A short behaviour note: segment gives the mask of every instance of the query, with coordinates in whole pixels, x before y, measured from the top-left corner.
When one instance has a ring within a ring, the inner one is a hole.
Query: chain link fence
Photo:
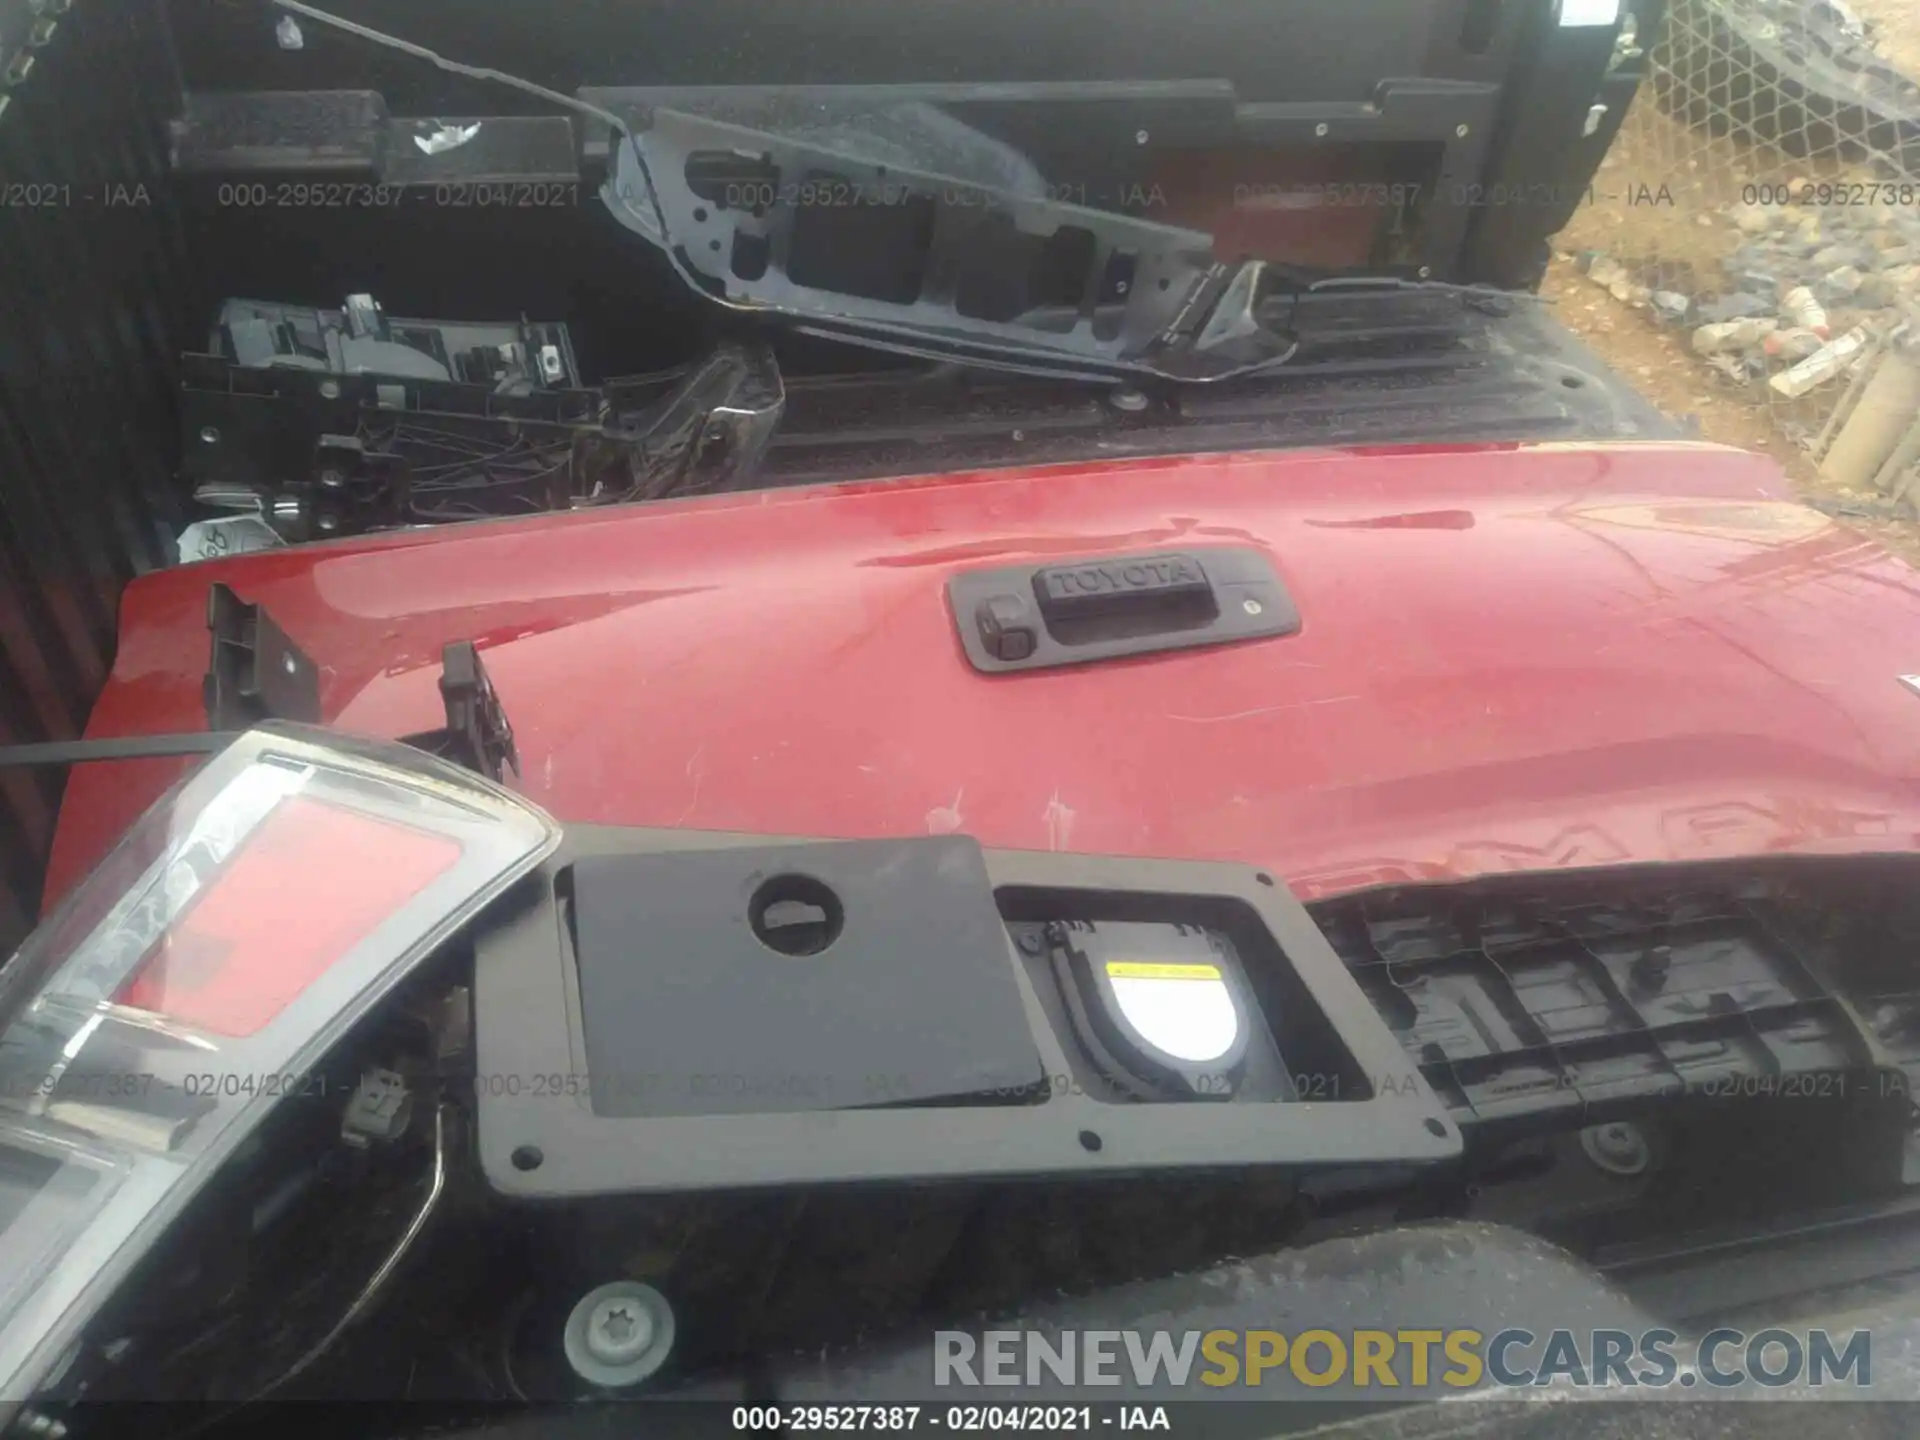
[[[1785,438],[1811,454],[1826,478],[1910,504],[1920,447],[1920,366],[1907,353],[1908,336],[1920,333],[1920,89],[1882,49],[1880,34],[1839,0],[1676,0],[1648,58],[1651,71],[1583,206],[1558,241],[1585,277],[1654,326],[1669,329],[1699,384],[1754,410]]]

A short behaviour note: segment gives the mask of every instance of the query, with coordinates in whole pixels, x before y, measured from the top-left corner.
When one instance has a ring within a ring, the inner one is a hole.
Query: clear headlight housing
[[[552,853],[561,832],[543,812],[487,780],[407,748],[294,727],[272,727],[245,734],[154,806],[0,972],[0,1403],[27,1400],[121,1280],[207,1180],[278,1102],[312,1094],[307,1079],[326,1052],[409,971],[487,903]]]

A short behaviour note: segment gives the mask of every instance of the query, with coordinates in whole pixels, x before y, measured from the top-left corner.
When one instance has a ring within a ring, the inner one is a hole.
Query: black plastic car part
[[[1209,234],[912,166],[865,161],[784,134],[671,109],[641,107],[645,127],[614,143],[604,197],[617,220],[671,256],[685,278],[713,298],[741,310],[782,315],[808,329],[854,342],[1094,379],[1137,375],[1187,381],[1217,380],[1283,364],[1298,348],[1289,336],[1268,329],[1256,309],[1265,271],[1260,261],[1220,262]]]
[[[1606,884],[1484,882],[1438,894],[1418,889],[1383,892],[1315,905],[1315,920],[1458,1121],[1488,1135],[1510,1124],[1537,1130],[1561,1111],[1587,1124],[1658,1108],[1663,1100],[1723,1092],[1728,1099],[1780,1097],[1801,1088],[1816,1102],[1818,1083],[1792,1077],[1891,1073],[1872,1083],[1872,1099],[1905,1093],[1895,1058],[1848,1001],[1775,895],[1758,882],[1703,884],[1684,872],[1624,872]],[[1888,1019],[1889,1033],[1908,1033]]]
[[[981,850],[962,836],[886,842],[791,842],[705,832],[570,827],[559,853],[476,940],[475,998],[479,1152],[494,1189],[521,1198],[761,1187],[851,1180],[1063,1175],[1212,1166],[1417,1166],[1458,1156],[1461,1136],[1361,992],[1285,889],[1246,867]],[[1058,922],[1131,925],[1125,959],[1150,966],[1188,955],[1174,927],[1204,931],[1245,985],[1238,993],[1247,1044],[1234,1054],[1232,1094],[1144,1094],[1113,1062],[1082,1044],[1056,971]]]
[[[442,668],[438,684],[446,717],[444,727],[403,738],[403,743],[460,764],[499,783],[508,771],[519,775],[519,759],[512,728],[473,641],[461,641],[443,647]]]
[[[691,368],[517,395],[451,382],[243,367],[215,354],[182,356],[180,406],[188,475],[198,487],[255,497],[294,487],[321,498],[355,492],[315,480],[328,436],[356,436],[355,473],[432,473],[433,485],[410,484],[406,519],[428,521],[733,489],[1082,459],[1092,443],[1110,458],[1360,442],[1671,439],[1682,433],[1525,297],[1364,289],[1321,289],[1288,302],[1300,353],[1279,373],[1202,387],[1107,387],[951,367],[783,377],[766,347],[722,344]],[[523,480],[505,467],[538,455],[558,456]]]
[[[1526,877],[1377,891],[1301,907],[1266,877],[1238,867],[985,851],[984,879],[963,840],[768,848],[762,837],[584,828],[476,945],[480,1154],[493,1187],[510,1196],[572,1196],[878,1178],[948,1178],[1281,1165],[1296,1176],[1316,1234],[1458,1209],[1596,1243],[1643,1233],[1647,1213],[1674,1230],[1808,1205],[1891,1198],[1907,1183],[1910,1071],[1920,1072],[1920,1002],[1799,932],[1790,884],[1721,865]],[[1112,962],[1128,977],[1217,968],[1243,1008],[1249,1045],[1187,1084],[1109,1015],[1078,971]],[[919,965],[959,974],[953,950],[996,909],[1004,934],[963,962],[1018,985],[1023,1028],[957,1003],[917,1007]],[[780,875],[822,882],[835,903],[797,886],[800,959],[755,943],[754,895]],[[901,1043],[951,1013],[957,1057],[922,1068],[872,1050]],[[1713,1176],[1757,1169],[1776,1178],[1734,1204]],[[911,917],[936,893],[974,918],[920,927]],[[881,973],[898,989],[872,1014],[864,987]],[[849,1035],[808,1017],[861,1016]],[[702,907],[678,905],[698,872]],[[828,870],[857,878],[855,906]],[[890,892],[882,876],[923,876]],[[980,1057],[971,1081],[957,1054]]]
[[[320,719],[318,669],[259,605],[245,602],[229,586],[216,582],[209,586],[207,623],[211,641],[210,665],[203,681],[203,698],[210,730],[241,730],[270,717],[312,724]]]

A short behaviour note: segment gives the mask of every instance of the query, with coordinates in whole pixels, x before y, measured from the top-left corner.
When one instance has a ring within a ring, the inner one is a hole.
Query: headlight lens
[[[281,1098],[306,1093],[305,1073],[415,964],[489,901],[551,853],[561,832],[541,811],[488,781],[404,747],[278,726],[247,733],[152,808],[89,879],[30,938],[0,973],[0,1400],[26,1400],[121,1279],[206,1180]]]

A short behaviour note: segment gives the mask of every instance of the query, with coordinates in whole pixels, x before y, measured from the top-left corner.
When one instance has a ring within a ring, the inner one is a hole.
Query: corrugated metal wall
[[[166,178],[166,124],[179,86],[157,0],[76,0],[61,12],[58,0],[0,2],[0,369],[0,742],[63,738],[78,735],[112,658],[119,593],[132,574],[164,562],[166,537],[178,524],[169,479],[176,442],[171,368],[180,346],[185,244]],[[0,770],[0,956],[8,953],[32,919],[64,776],[59,770]]]

